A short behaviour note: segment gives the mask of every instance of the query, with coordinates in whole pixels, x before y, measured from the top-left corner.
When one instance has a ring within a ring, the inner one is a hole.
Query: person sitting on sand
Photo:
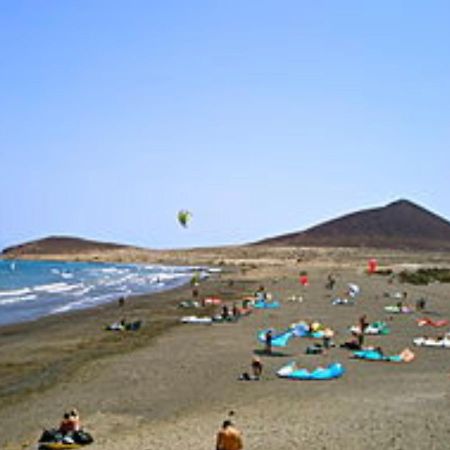
[[[216,438],[216,450],[243,450],[243,443],[240,431],[236,428],[230,420],[225,420],[222,425],[222,428],[218,432]]]
[[[59,432],[65,435],[69,434],[75,431],[76,431],[76,425],[70,413],[65,413],[59,427]]]
[[[258,289],[255,293],[255,298],[256,296],[257,300],[261,300],[263,301],[267,300],[267,294],[263,285],[260,285]]]
[[[224,304],[222,307],[222,311],[221,315],[223,320],[227,320],[229,317],[229,311],[228,306]]]
[[[259,379],[261,377],[263,368],[263,365],[260,358],[256,356],[255,355],[252,359],[252,361],[251,366],[253,375],[255,379]]]
[[[80,417],[78,412],[76,409],[72,409],[70,413],[70,419],[72,420],[74,428],[74,431],[80,431],[81,427]]]

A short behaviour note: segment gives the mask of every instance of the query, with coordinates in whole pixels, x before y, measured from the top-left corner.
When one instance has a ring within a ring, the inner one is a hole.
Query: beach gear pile
[[[184,300],[186,301],[181,301],[178,305],[179,308],[185,308],[183,309],[194,308],[200,308],[200,304],[198,301],[194,300]]]
[[[369,325],[364,329],[364,334],[367,335],[387,335],[391,332],[386,322],[380,321],[376,321]],[[356,334],[361,332],[360,326],[354,326],[350,327],[350,332]]]
[[[331,304],[334,306],[344,305],[349,306],[354,305],[354,301],[344,297],[344,298],[337,297],[331,301]]]
[[[106,326],[105,329],[108,331],[137,331],[141,328],[142,324],[142,320],[137,320],[130,322],[120,321]]]
[[[58,430],[54,429],[49,430],[44,430],[38,442],[38,450],[76,449],[94,442],[93,437],[88,433],[82,430],[72,432],[65,435]]]
[[[414,312],[414,308],[408,305],[389,305],[384,307],[384,310],[389,313],[398,314],[409,314]]]

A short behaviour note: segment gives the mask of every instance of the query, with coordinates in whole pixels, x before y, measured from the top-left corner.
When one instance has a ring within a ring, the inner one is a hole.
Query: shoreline
[[[186,281],[182,282],[172,279],[173,285],[167,284],[159,286],[149,283],[148,288],[148,292],[139,292],[129,293],[125,295],[119,292],[115,292],[107,294],[110,298],[91,305],[88,304],[78,308],[70,308],[71,302],[69,301],[60,307],[68,306],[67,311],[55,312],[49,311],[42,313],[33,318],[19,319],[15,321],[0,324],[0,329],[4,327],[23,324],[25,325],[40,319],[52,316],[59,316],[64,314],[94,309],[108,304],[112,304],[122,297],[129,299],[136,297],[146,297],[150,295],[162,293],[168,291],[179,289],[189,285],[190,270],[193,276],[194,272],[202,272],[206,273],[206,278],[210,278],[213,274],[220,273],[221,270],[217,272],[211,267],[195,265],[193,266],[171,265],[143,263],[129,263],[121,262],[121,263],[106,261],[77,261],[49,259],[15,259],[10,261],[48,262],[65,263],[71,264],[72,263],[99,264],[114,267],[131,266],[141,268],[149,266],[165,268],[173,268],[186,269]],[[21,307],[25,309],[29,306],[27,302],[22,302]],[[83,296],[77,298],[77,303],[86,298]],[[14,288],[19,290],[25,288]],[[62,284],[66,280],[61,280]],[[28,287],[27,285],[27,289],[34,289]],[[57,281],[54,283],[61,283]]]
[[[62,364],[56,362],[51,357],[50,365],[55,364],[56,376],[50,380],[42,380],[43,384],[35,387],[28,386],[27,382],[18,379],[17,385],[27,393],[41,390],[54,384],[60,376],[58,372],[64,373],[73,370],[71,366],[90,360],[134,349],[146,344],[141,337],[153,338],[168,329],[179,324],[178,319],[186,312],[176,306],[182,299],[191,298],[191,288],[187,282],[181,286],[158,292],[128,296],[123,307],[119,307],[117,299],[88,308],[47,315],[29,321],[10,324],[0,326],[0,340],[5,348],[5,340],[10,341],[16,338],[30,340],[24,344],[30,346],[35,338],[51,341],[52,335],[64,334],[67,341],[73,341],[65,346],[64,352],[78,353],[71,362],[66,361]],[[125,317],[127,321],[140,319],[153,327],[147,334],[145,330],[135,334],[131,331],[125,332],[129,342],[123,343],[121,332],[107,331],[103,328],[108,324],[120,320]],[[5,393],[4,378],[0,376],[0,408],[4,400],[12,401],[18,396],[20,401],[21,392],[16,394],[17,389],[13,386],[8,388]],[[7,367],[8,378],[12,378],[14,374],[14,363],[5,363],[4,351],[0,350],[1,369]],[[94,343],[109,346],[106,350],[91,353]],[[18,362],[20,373],[23,377],[23,369]],[[32,371],[26,378],[33,376],[36,370]],[[202,283],[204,290],[209,279]],[[80,350],[89,353],[84,355],[79,354]],[[93,343],[86,342],[93,338]],[[71,367],[63,368],[64,364]],[[91,326],[96,327],[92,331]]]

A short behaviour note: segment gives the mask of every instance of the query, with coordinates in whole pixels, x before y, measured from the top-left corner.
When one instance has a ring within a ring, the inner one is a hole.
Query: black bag
[[[55,429],[50,429],[52,430],[44,430],[38,442],[46,442],[44,443],[58,442],[62,440],[63,438],[63,434],[59,432],[59,431]]]
[[[94,440],[92,436],[88,433],[83,431],[84,430],[80,430],[75,432],[74,432],[72,437],[73,437],[74,442],[78,444],[83,445],[91,444]]]

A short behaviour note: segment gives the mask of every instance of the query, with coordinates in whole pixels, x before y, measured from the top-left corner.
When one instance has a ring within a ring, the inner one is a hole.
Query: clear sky
[[[398,198],[408,198],[450,219],[450,16],[450,1],[394,0],[378,1],[279,1],[249,0],[205,1],[95,0],[39,1],[1,0],[0,5],[0,247],[54,234],[64,234],[158,248],[202,246],[242,243],[301,229],[350,211],[383,205]],[[185,230],[176,223],[177,210],[185,207],[193,212],[192,226]]]

